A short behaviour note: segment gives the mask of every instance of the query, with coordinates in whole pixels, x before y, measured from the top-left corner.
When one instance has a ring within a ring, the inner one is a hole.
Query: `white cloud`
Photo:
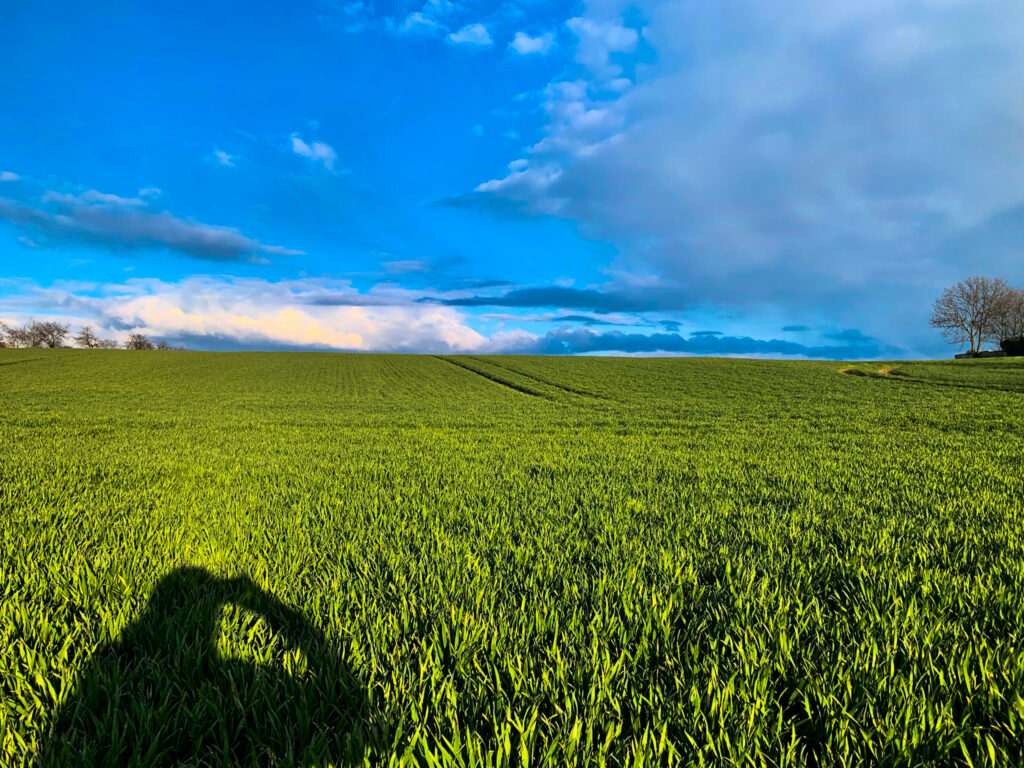
[[[374,3],[361,0],[346,3],[335,0],[327,0],[330,6],[329,12],[318,15],[318,20],[323,23],[343,29],[349,33],[359,33],[369,30],[381,31],[402,36],[412,35],[431,36],[439,36],[449,31],[445,18],[461,13],[464,9],[460,4],[449,0],[426,0],[418,10],[413,10],[410,4],[399,4],[405,6],[397,9],[405,16],[380,16]]]
[[[523,31],[517,31],[509,46],[513,50],[521,55],[542,54],[548,53],[555,46],[555,36],[553,32],[548,32],[532,37]]]
[[[21,178],[18,174],[10,171],[0,171],[0,182],[17,181]]]
[[[127,198],[113,194],[104,193],[91,189],[78,194],[64,193],[53,191],[46,192],[42,198],[43,202],[51,202],[71,207],[82,206],[113,208],[133,208],[146,206],[147,202],[142,197]]]
[[[503,178],[490,180],[477,186],[474,191],[477,195],[494,196],[522,203],[532,212],[558,215],[567,201],[551,194],[551,188],[559,179],[564,171],[556,164],[542,165],[538,164],[532,165],[523,158],[510,164],[510,172]]]
[[[308,143],[304,141],[296,134],[291,134],[291,144],[293,152],[298,155],[304,157],[321,164],[329,171],[334,172],[334,167],[337,156],[333,147],[323,142],[315,141]]]
[[[158,338],[179,340],[191,346],[314,347],[343,350],[447,353],[485,349],[487,339],[465,324],[462,313],[449,307],[414,302],[415,294],[397,291],[391,295],[359,294],[348,282],[313,279],[276,282],[240,278],[197,276],[175,282],[136,280],[103,286],[98,295],[80,295],[71,290],[55,288],[30,290],[20,297],[4,299],[0,309],[11,317],[32,310],[62,311],[64,320],[75,325],[90,324],[123,340],[130,333],[143,333]]]
[[[482,23],[473,23],[465,26],[448,36],[448,40],[455,44],[462,44],[486,47],[491,46],[493,42],[487,29]]]
[[[234,157],[228,153],[219,149],[215,149],[213,153],[213,159],[219,164],[228,167],[234,167]]]
[[[599,20],[587,17],[578,17],[567,20],[566,26],[578,37],[576,60],[587,68],[594,76],[609,79],[620,74],[622,67],[611,62],[611,53],[632,53],[636,48],[639,37],[636,30],[625,26],[619,19]]]
[[[449,0],[426,0],[422,8],[423,12],[431,15],[435,17],[439,17],[451,14],[460,10],[460,6],[456,3]]]
[[[433,18],[421,12],[417,11],[408,14],[403,21],[397,28],[397,32],[405,34],[431,34],[441,30],[441,25]]]
[[[593,83],[583,80],[553,82],[545,89],[543,107],[548,115],[547,135],[529,150],[539,164],[551,164],[547,158],[558,155],[577,157],[591,154],[602,145],[615,139],[625,125],[625,103],[618,98],[609,99],[593,93]]]

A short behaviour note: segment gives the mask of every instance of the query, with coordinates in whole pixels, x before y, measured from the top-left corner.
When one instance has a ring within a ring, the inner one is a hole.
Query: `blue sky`
[[[830,358],[944,356],[950,351],[927,323],[930,302],[943,286],[977,272],[1024,284],[1024,6],[1015,0],[797,1],[601,0],[597,2],[395,2],[191,3],[20,3],[4,10],[0,31],[0,311],[0,320],[52,316],[120,338],[137,331],[199,349],[298,348],[433,352],[720,354]]]

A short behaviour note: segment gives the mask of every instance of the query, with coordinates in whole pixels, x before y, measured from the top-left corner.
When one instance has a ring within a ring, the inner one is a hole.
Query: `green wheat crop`
[[[815,766],[1020,766],[1024,758],[1024,366],[1015,359],[885,365],[773,361],[0,350],[0,765]]]

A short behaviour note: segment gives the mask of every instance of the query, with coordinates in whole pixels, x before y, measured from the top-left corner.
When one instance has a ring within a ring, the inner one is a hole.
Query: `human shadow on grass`
[[[115,641],[97,651],[77,679],[70,697],[57,711],[35,765],[40,766],[158,766],[351,765],[359,763],[372,727],[366,719],[366,696],[333,645],[301,615],[262,590],[247,578],[219,578],[199,568],[182,568],[160,580],[145,610]],[[225,657],[217,646],[225,606],[251,614],[234,617],[239,646],[253,648],[261,662]],[[297,659],[296,649],[303,659],[289,668],[286,658]]]

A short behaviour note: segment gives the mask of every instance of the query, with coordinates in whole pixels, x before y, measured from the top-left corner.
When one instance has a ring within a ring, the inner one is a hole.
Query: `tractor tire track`
[[[551,398],[543,392],[537,391],[521,385],[516,384],[489,373],[477,369],[464,363],[460,362],[448,357],[444,357],[435,355],[435,358],[451,364],[500,385],[525,395],[550,400]]]
[[[571,394],[603,400],[610,400],[607,397],[584,390],[571,387],[530,374],[501,363],[480,359],[472,356],[472,359],[478,362],[491,365],[508,371],[537,382],[563,391]]]

